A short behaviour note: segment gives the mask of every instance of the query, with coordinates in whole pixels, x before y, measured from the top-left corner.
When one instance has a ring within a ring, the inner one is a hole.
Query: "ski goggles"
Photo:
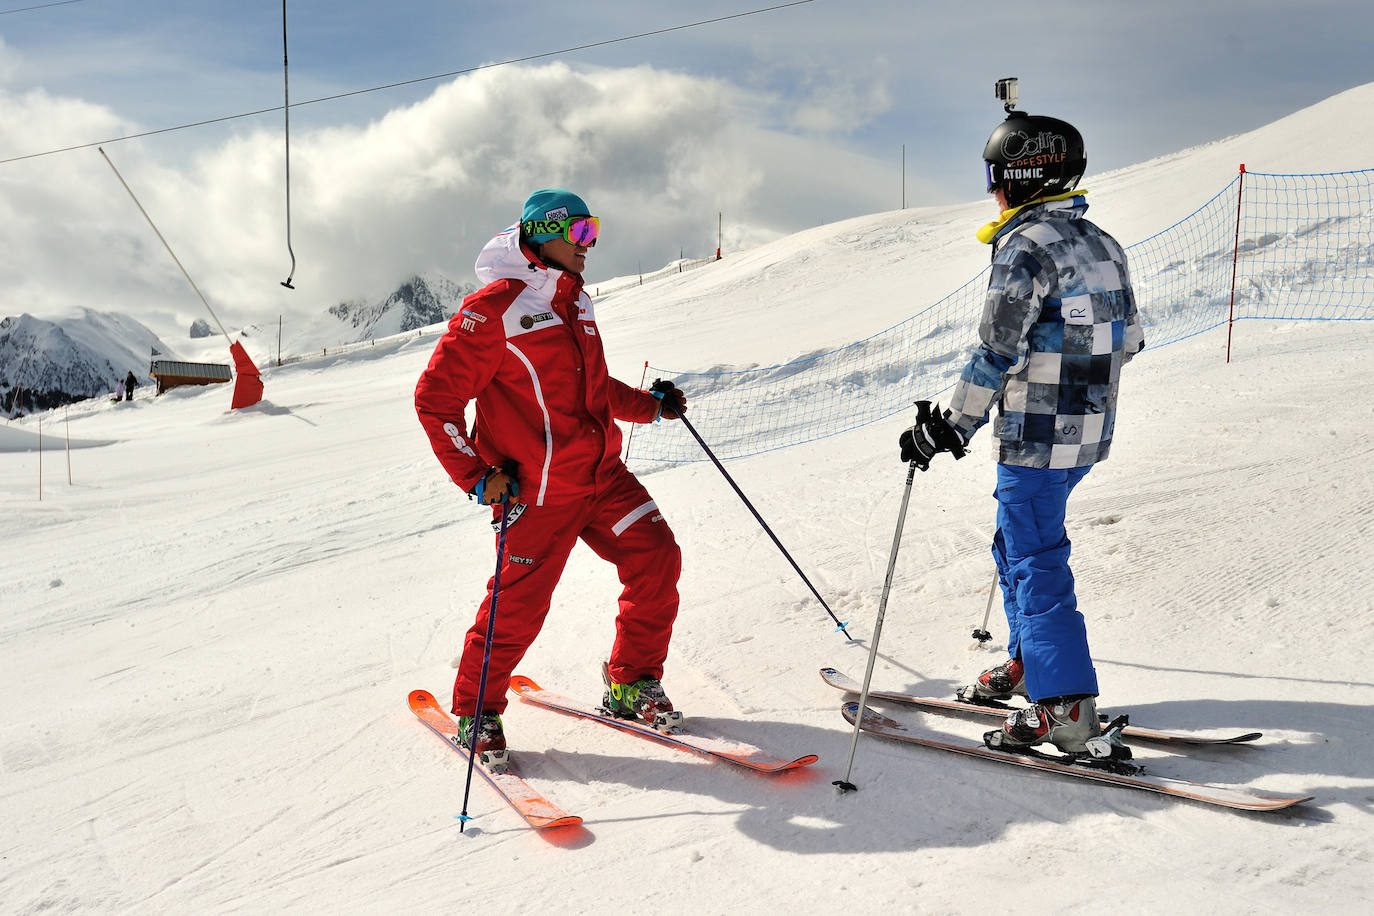
[[[521,225],[522,233],[531,238],[546,236],[560,237],[571,244],[582,247],[593,247],[599,235],[600,219],[593,216],[576,216],[560,220],[526,220]]]
[[[995,174],[994,174],[996,166],[991,162],[985,161],[986,185],[987,193],[992,193],[996,186],[994,182]]]

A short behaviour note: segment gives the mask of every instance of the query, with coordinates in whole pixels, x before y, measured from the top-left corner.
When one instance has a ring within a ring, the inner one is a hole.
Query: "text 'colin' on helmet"
[[[994,130],[986,144],[983,157],[987,166],[987,188],[989,192],[1000,188],[1005,192],[1008,207],[1017,207],[1036,199],[1072,191],[1086,170],[1086,156],[1083,138],[1077,129],[1060,119],[1011,111],[1006,119]]]

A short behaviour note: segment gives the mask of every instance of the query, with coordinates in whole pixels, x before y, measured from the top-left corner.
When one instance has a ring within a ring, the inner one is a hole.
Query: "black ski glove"
[[[903,432],[899,438],[902,462],[915,462],[916,467],[923,471],[929,470],[931,459],[940,452],[950,452],[956,460],[964,457],[966,444],[961,434],[946,422],[937,404],[932,413],[930,401],[917,401],[918,412],[915,425]]]
[[[660,417],[666,419],[678,419],[686,412],[686,396],[673,382],[660,379],[656,379],[650,389],[650,393],[660,399]]]

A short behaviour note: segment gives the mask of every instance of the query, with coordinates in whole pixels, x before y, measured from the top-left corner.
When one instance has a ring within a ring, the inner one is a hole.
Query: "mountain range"
[[[135,318],[124,313],[104,312],[82,307],[75,316],[52,320],[25,314],[0,320],[0,406],[8,416],[20,411],[42,410],[81,399],[108,394],[131,370],[141,384],[149,384],[148,369],[152,353],[173,359],[185,358]],[[291,346],[300,353],[323,346],[380,338],[444,322],[456,311],[464,296],[475,289],[474,284],[460,284],[440,275],[412,276],[382,299],[370,302],[361,298],[338,303],[292,337]],[[190,325],[187,347],[201,349],[194,341],[214,336],[211,327],[201,318]],[[244,328],[242,336],[250,336],[253,331]]]
[[[413,330],[446,321],[454,314],[463,297],[477,288],[474,284],[460,284],[445,277],[431,275],[427,277],[413,276],[380,302],[370,303],[360,299],[343,302],[330,308],[327,313],[356,333],[345,342],[373,339]]]
[[[174,357],[172,349],[151,331],[131,316],[81,308],[76,316],[49,321],[28,314],[0,319],[0,403],[8,413],[14,410],[17,398],[21,410],[45,409],[83,398],[108,393],[132,370],[140,384],[148,384],[149,354],[156,350]]]

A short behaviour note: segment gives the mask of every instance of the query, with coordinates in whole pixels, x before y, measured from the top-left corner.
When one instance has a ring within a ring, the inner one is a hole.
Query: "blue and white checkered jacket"
[[[1113,434],[1121,366],[1145,346],[1124,253],[1118,242],[1083,216],[1088,204],[1080,194],[1038,204],[1016,213],[994,235],[992,269],[979,332],[982,343],[963,370],[944,418],[967,439],[987,422],[994,401],[1000,409],[993,427],[1000,463],[1039,468],[1068,468],[1089,465],[1107,458]]]

